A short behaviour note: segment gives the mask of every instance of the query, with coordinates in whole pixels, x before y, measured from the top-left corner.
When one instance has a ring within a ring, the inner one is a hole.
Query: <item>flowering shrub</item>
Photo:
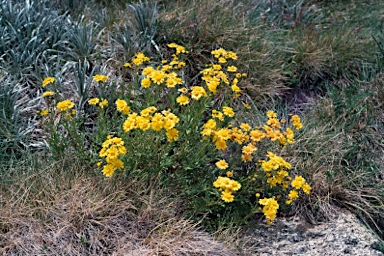
[[[185,82],[183,69],[186,65],[186,57],[189,52],[182,46],[172,43],[167,46],[175,51],[169,60],[154,61],[142,53],[135,54],[131,61],[124,64],[132,79],[130,83],[121,85],[116,93],[116,98],[105,98],[109,95],[96,95],[88,100],[87,111],[79,114],[73,101],[60,98],[60,93],[54,88],[55,78],[49,77],[43,81],[43,87],[54,87],[42,94],[49,108],[38,111],[40,115],[45,116],[50,114],[47,123],[51,133],[50,146],[62,154],[69,147],[97,165],[106,177],[117,176],[121,173],[151,177],[160,177],[161,180],[179,191],[180,195],[199,195],[204,198],[204,206],[200,203],[196,208],[208,206],[220,206],[218,211],[229,207],[233,204],[248,205],[247,214],[262,212],[269,223],[275,218],[281,201],[288,205],[298,198],[300,191],[309,194],[311,187],[302,176],[292,177],[289,172],[292,168],[291,164],[271,151],[280,150],[294,142],[295,131],[302,128],[300,117],[292,114],[288,120],[278,118],[277,113],[271,110],[266,113],[265,123],[256,125],[241,120],[242,113],[249,111],[250,107],[244,100],[241,82],[248,75],[239,72],[235,64],[237,57],[235,53],[221,48],[211,52],[213,56],[212,61],[200,71],[201,81],[192,85]],[[96,87],[106,87],[109,77],[97,73],[93,78]],[[91,118],[93,125],[92,129],[85,129],[85,120],[90,118],[87,113],[97,112],[97,117]],[[59,122],[54,121],[58,114],[62,116]],[[240,211],[234,207],[231,211]],[[220,96],[222,100],[215,100]]]

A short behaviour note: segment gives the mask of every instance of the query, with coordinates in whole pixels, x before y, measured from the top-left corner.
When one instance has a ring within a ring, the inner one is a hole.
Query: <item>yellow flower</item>
[[[272,220],[276,218],[276,214],[278,209],[279,209],[279,205],[277,201],[273,198],[262,198],[264,199],[259,199],[259,204],[264,205],[263,209],[262,210],[266,218],[271,221]]]
[[[236,93],[240,93],[243,91],[239,88],[241,87],[239,87],[235,84],[234,83],[231,87],[232,91]]]
[[[260,193],[256,193],[255,195],[258,199],[260,197]]]
[[[229,66],[227,69],[228,72],[236,72],[237,71],[237,67],[233,66]]]
[[[305,183],[305,179],[301,176],[296,176],[294,180],[291,183],[292,187],[293,187],[298,190],[299,189],[303,187]]]
[[[124,113],[122,114],[128,115],[130,111],[130,107],[128,106],[126,101],[124,100],[118,99],[117,101],[116,99],[115,105],[116,103],[116,107],[118,111]]]
[[[251,127],[249,124],[245,123],[241,123],[240,128],[244,130],[244,131],[248,131],[252,128]]]
[[[54,95],[54,92],[50,91],[47,91],[43,93],[42,96],[43,98],[48,97]]]
[[[271,110],[267,111],[267,116],[269,119],[276,118],[277,118],[277,113]]]
[[[292,200],[294,200],[298,198],[298,192],[295,190],[291,190],[289,194],[288,193],[288,197]]]
[[[124,64],[124,68],[125,67],[131,68],[133,66],[131,64],[127,62],[127,63]]]
[[[244,163],[252,161],[253,158],[251,154],[242,154],[241,158]]]
[[[207,97],[207,94],[204,88],[200,86],[193,86],[192,89],[192,99],[197,100],[199,100],[202,96]]]
[[[292,124],[296,129],[297,130],[302,129],[302,127],[303,127],[299,116],[298,115],[294,115],[290,118],[292,119],[290,120]]]
[[[265,133],[264,133],[260,130],[256,129],[254,130],[253,130],[249,133],[250,137],[251,140],[255,142],[259,142],[260,141],[264,138],[265,138]]]
[[[184,87],[177,90],[183,94],[186,94],[188,91],[188,89]]]
[[[312,187],[308,184],[306,183],[302,186],[302,190],[305,192],[303,193],[310,194],[311,188]]]
[[[224,106],[222,109],[223,109],[224,116],[225,115],[229,117],[233,117],[235,114],[232,108]]]
[[[243,102],[243,106],[248,109],[250,109],[251,108],[249,104]]]
[[[220,63],[226,63],[227,61],[225,58],[221,57],[218,59],[219,64]]]
[[[220,121],[224,121],[224,117],[222,112],[216,110],[212,110],[212,117],[219,119]]]
[[[44,116],[48,115],[49,111],[50,110],[47,109],[40,111],[40,113],[43,117]]]
[[[229,203],[234,201],[234,196],[229,192],[223,191],[221,195],[221,198],[224,202]]]
[[[96,74],[97,75],[93,76],[93,80],[97,82],[106,82],[108,79],[108,77],[104,75]]]
[[[257,151],[257,146],[256,148],[253,144],[249,143],[248,145],[243,147],[242,149],[242,153],[246,155],[250,155]]]
[[[143,79],[142,78],[141,85],[143,88],[149,88],[151,86],[151,82],[150,78],[147,77]]]
[[[100,103],[99,104],[100,107],[103,108],[107,106],[108,106],[108,101],[106,99],[102,99]]]
[[[225,160],[221,160],[217,162],[216,161],[216,165],[219,169],[224,170],[228,168],[228,164]]]
[[[154,70],[155,69],[151,66],[149,66],[143,69],[142,74],[143,76],[147,76],[151,74]]]
[[[229,139],[230,139],[232,134],[230,129],[226,128],[221,128],[223,129],[218,130],[216,134],[218,138],[225,141]]]
[[[164,82],[166,75],[163,71],[159,70],[154,70],[150,75],[150,77],[154,83],[158,84],[159,85]]]
[[[100,100],[97,98],[93,98],[89,100],[88,99],[88,104],[93,105],[97,105],[98,104]]]
[[[233,171],[227,171],[226,174],[227,177],[229,178],[233,177]]]
[[[178,137],[179,133],[177,129],[173,128],[169,130],[166,133],[168,140],[168,142],[177,141],[178,139]]]
[[[44,79],[42,83],[43,88],[44,87],[49,84],[53,83],[57,80],[53,77],[48,77]]]
[[[70,109],[71,109],[75,106],[73,102],[69,100],[66,100],[62,101],[58,103],[57,104],[57,109],[62,112],[67,110]]]
[[[166,82],[166,86],[169,88],[174,88],[177,84],[177,80],[175,78],[171,78],[169,76]]]
[[[144,61],[145,62],[149,61],[151,60],[142,53],[140,52],[138,53],[136,53],[134,58],[132,60],[133,63],[137,66],[141,65]]]
[[[218,150],[226,150],[227,148],[227,146],[225,140],[219,139],[217,141],[216,139],[215,145]]]

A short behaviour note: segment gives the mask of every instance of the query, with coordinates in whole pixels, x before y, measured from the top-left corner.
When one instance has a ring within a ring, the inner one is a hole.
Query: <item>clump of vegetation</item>
[[[124,230],[123,212],[129,213],[132,221],[146,221],[149,232],[142,236],[154,239],[173,232],[165,218],[198,222],[205,230],[216,231],[226,227],[238,227],[261,219],[271,224],[281,214],[301,213],[314,223],[331,217],[334,205],[346,207],[354,212],[382,237],[384,210],[382,139],[383,125],[383,38],[381,28],[382,18],[373,6],[384,5],[379,0],[369,0],[351,4],[325,1],[233,1],[229,0],[159,1],[86,1],[80,6],[74,1],[60,1],[30,0],[24,6],[15,1],[1,1],[0,52],[2,57],[0,65],[0,190],[9,196],[0,199],[1,204],[12,210],[0,213],[0,243],[12,253],[26,249],[10,242],[9,238],[30,215],[40,225],[30,227],[46,229],[55,214],[63,217],[53,229],[62,229],[63,223],[70,222],[72,235],[65,238],[77,243],[66,251],[70,254],[114,252],[104,242],[93,240],[94,224],[107,216],[113,216],[96,228],[118,222]],[[70,192],[92,202],[83,191],[89,191],[101,202],[109,202],[114,210],[108,211],[103,204],[81,210],[82,218],[65,219],[60,212],[63,207],[59,202]],[[85,186],[64,187],[78,178],[96,186],[98,191]],[[46,162],[44,167],[22,162],[32,154]],[[57,249],[49,239],[51,248],[37,247],[29,254]],[[40,184],[39,177],[46,177],[54,186],[47,188]],[[118,198],[133,198],[143,204],[125,204]],[[171,216],[153,209],[165,206],[175,214]],[[158,247],[157,253],[173,253],[179,248],[167,252],[168,244]],[[69,162],[82,163],[67,172]],[[63,183],[58,172],[69,178]],[[14,219],[9,217],[11,212],[19,212]],[[165,204],[152,204],[155,199]],[[361,10],[370,9],[370,16]],[[19,194],[24,188],[29,193]]]

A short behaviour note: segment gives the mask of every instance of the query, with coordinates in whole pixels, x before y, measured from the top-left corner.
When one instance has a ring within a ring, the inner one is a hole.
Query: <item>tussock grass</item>
[[[155,182],[148,184],[140,180],[126,180],[122,177],[110,180],[102,179],[97,175],[84,169],[81,162],[68,159],[61,162],[37,162],[34,167],[23,164],[6,171],[13,176],[6,183],[1,183],[0,238],[0,252],[7,255],[60,255],[64,254],[75,255],[237,255],[236,250],[225,247],[222,243],[214,240],[208,233],[200,231],[197,224],[181,218],[175,214],[178,201],[169,199],[165,191],[158,188]]]
[[[295,155],[291,161],[297,163],[296,168],[306,174],[312,185],[313,191],[309,201],[300,203],[296,209],[304,213],[314,222],[326,220],[332,216],[332,205],[341,205],[348,208],[357,214],[363,221],[374,229],[383,238],[384,198],[383,160],[384,145],[382,137],[383,127],[383,106],[382,102],[383,96],[383,79],[381,73],[371,81],[362,84],[345,81],[345,85],[338,83],[339,88],[331,90],[328,95],[316,101],[307,114],[308,118],[304,121],[305,129],[297,139],[297,143],[292,147]]]

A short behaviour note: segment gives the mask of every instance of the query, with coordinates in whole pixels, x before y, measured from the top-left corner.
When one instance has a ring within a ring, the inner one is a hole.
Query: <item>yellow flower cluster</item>
[[[166,87],[171,88],[173,88],[180,84],[183,84],[183,80],[180,78],[176,72],[172,71],[172,67],[169,65],[164,65],[155,69],[151,66],[144,68],[142,73],[143,77],[141,81],[141,86],[144,88],[149,88],[152,84],[153,83],[158,85],[162,85],[163,83]]]
[[[285,201],[287,205],[291,204],[293,200],[296,200],[299,196],[299,190],[302,189],[304,193],[309,194],[312,188],[311,187],[305,180],[302,176],[296,176],[294,180],[291,182],[291,186],[295,189],[293,190],[291,190],[288,195],[289,199]]]
[[[91,98],[93,99],[88,100],[88,104],[96,106],[98,105],[99,107],[103,108],[107,106],[108,106],[108,100],[101,98],[102,99],[96,98]]]
[[[107,135],[107,140],[103,142],[102,147],[102,148],[99,153],[99,157],[104,157],[107,164],[105,165],[104,166],[102,171],[106,177],[108,177],[112,176],[115,171],[116,170],[120,168],[124,168],[124,163],[118,157],[126,154],[127,151],[124,145],[124,141],[120,138],[116,137],[112,137],[111,135]]]
[[[150,58],[146,57],[143,53],[139,52],[140,53],[136,53],[134,58],[132,59],[132,63],[136,65],[137,66],[141,65],[142,63],[150,61]],[[127,63],[125,64],[126,68],[128,66]]]
[[[259,199],[259,204],[263,205],[264,206],[262,210],[265,216],[268,220],[268,224],[270,224],[273,222],[270,222],[276,218],[277,210],[279,209],[279,205],[277,201],[273,198],[262,198],[264,199]]]
[[[278,184],[282,186],[284,190],[288,187],[289,173],[285,170],[287,170],[291,169],[291,165],[287,162],[281,157],[276,155],[271,152],[267,152],[267,157],[270,159],[267,161],[262,160],[261,163],[261,167],[264,171],[268,177],[267,181],[270,185],[272,187],[276,186]]]
[[[61,112],[63,112],[73,108],[75,106],[73,102],[69,100],[64,100],[62,101],[57,103],[57,104],[56,108]]]
[[[291,118],[291,122],[293,126],[297,129],[302,129],[303,126],[302,125],[300,117],[297,115],[292,115]]]
[[[128,118],[126,120],[123,125],[124,132],[128,132],[134,129],[139,129],[145,131],[149,129],[156,131],[160,131],[160,130],[165,128],[167,137],[169,142],[176,141],[178,140],[179,131],[175,127],[178,122],[179,122],[179,118],[174,114],[169,111],[171,110],[164,110],[160,112],[155,113],[157,110],[157,108],[153,106],[141,110],[140,115],[134,112],[135,113],[128,114]]]
[[[241,157],[244,162],[252,161],[252,156],[257,150],[256,143],[262,141],[265,137],[273,141],[279,140],[283,146],[294,141],[294,134],[291,128],[287,128],[285,132],[281,130],[281,123],[277,118],[277,114],[273,111],[267,111],[268,120],[261,130],[261,127],[252,128],[248,123],[241,123],[240,128],[236,127],[232,127],[220,128],[216,120],[223,121],[225,116],[234,117],[233,109],[225,106],[222,111],[212,110],[212,118],[207,121],[204,125],[204,127],[200,134],[206,139],[212,136],[212,140],[215,144],[218,150],[227,150],[227,141],[233,141],[240,145],[244,144],[248,144],[242,147],[242,155]]]
[[[97,82],[106,82],[108,80],[108,76],[97,74],[94,76],[93,75],[93,80]]]
[[[116,105],[117,110],[122,113],[126,115],[128,115],[130,111],[130,108],[125,100],[118,99],[115,103]]]
[[[202,75],[202,79],[205,83],[209,91],[216,95],[218,87],[223,83],[227,85],[231,85],[231,90],[235,93],[235,97],[238,97],[242,91],[238,85],[240,77],[241,78],[247,75],[245,74],[237,73],[230,79],[230,75],[225,72],[221,64],[226,64],[228,59],[237,60],[237,55],[233,52],[225,50],[221,48],[211,52],[217,60],[219,62],[216,64],[212,64],[208,65],[205,69],[200,72],[203,76]],[[226,67],[226,72],[233,73],[237,72],[237,67],[233,65]]]
[[[223,177],[219,176],[215,182],[214,181],[213,186],[217,188],[221,191],[222,191],[221,198],[224,201],[228,203],[233,202],[234,200],[234,195],[232,194],[234,191],[238,191],[241,187],[241,184],[238,182],[229,178],[230,177]]]

